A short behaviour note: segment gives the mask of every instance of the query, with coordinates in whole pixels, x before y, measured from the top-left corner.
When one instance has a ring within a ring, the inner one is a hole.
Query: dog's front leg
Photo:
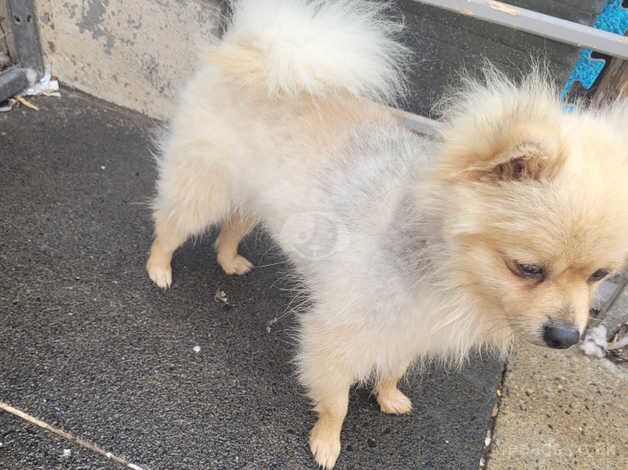
[[[325,383],[321,383],[310,389],[310,396],[316,403],[314,410],[318,413],[318,419],[310,433],[310,448],[316,462],[325,469],[333,468],[341,450],[340,436],[343,422],[347,412],[350,383],[345,377],[322,377]]]
[[[312,454],[317,463],[325,469],[333,468],[340,453],[341,446],[340,437],[343,422],[347,412],[350,387],[359,375],[351,366],[352,360],[347,361],[351,347],[352,330],[331,325],[325,319],[325,312],[330,311],[324,304],[319,308],[302,317],[300,351],[298,356],[300,380],[307,389],[309,397],[314,404],[314,409],[318,414],[318,419],[311,431],[309,441]]]

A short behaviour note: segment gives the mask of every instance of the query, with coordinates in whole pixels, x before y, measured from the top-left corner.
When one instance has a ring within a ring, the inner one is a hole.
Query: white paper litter
[[[31,96],[38,95],[53,96],[60,97],[59,89],[59,85],[58,81],[52,79],[51,71],[48,65],[42,78],[37,82],[20,94],[20,96]]]
[[[224,291],[217,288],[214,298],[215,301],[221,303],[228,304],[228,297]]]

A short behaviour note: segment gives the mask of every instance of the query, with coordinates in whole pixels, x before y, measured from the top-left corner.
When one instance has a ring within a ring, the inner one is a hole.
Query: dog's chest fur
[[[330,150],[336,155],[320,158],[321,164],[308,167],[308,189],[300,193],[297,185],[305,180],[284,174],[283,186],[265,192],[269,199],[260,202],[267,212],[263,219],[274,237],[289,256],[312,296],[317,317],[355,328],[362,341],[352,341],[357,358],[383,372],[421,356],[431,356],[459,360],[473,345],[485,341],[484,326],[457,294],[449,290],[442,267],[438,265],[446,250],[438,235],[438,220],[430,220],[429,191],[425,190],[425,200],[416,199],[432,165],[428,140],[393,126],[368,126],[357,130]],[[279,192],[289,193],[293,198],[279,197]]]

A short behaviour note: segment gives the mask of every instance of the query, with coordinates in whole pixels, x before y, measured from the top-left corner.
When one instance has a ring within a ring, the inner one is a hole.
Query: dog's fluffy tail
[[[248,84],[262,84],[270,95],[299,95],[305,93],[319,98],[336,92],[346,92],[380,101],[393,102],[403,89],[403,69],[407,62],[408,50],[396,39],[402,29],[401,22],[389,18],[389,3],[362,0],[240,0],[232,2],[232,15],[223,39],[213,50],[213,62]]]

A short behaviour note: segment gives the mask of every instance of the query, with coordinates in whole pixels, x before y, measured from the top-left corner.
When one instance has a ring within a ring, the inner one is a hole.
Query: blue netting
[[[576,81],[580,82],[585,89],[590,89],[604,68],[606,61],[605,59],[593,58],[591,55],[592,51],[588,49],[583,49],[580,54],[576,65],[566,82],[561,94],[561,98],[565,98]],[[628,9],[623,8],[621,4],[623,0],[609,0],[598,16],[594,25],[595,28],[618,34],[623,35],[628,28]]]

